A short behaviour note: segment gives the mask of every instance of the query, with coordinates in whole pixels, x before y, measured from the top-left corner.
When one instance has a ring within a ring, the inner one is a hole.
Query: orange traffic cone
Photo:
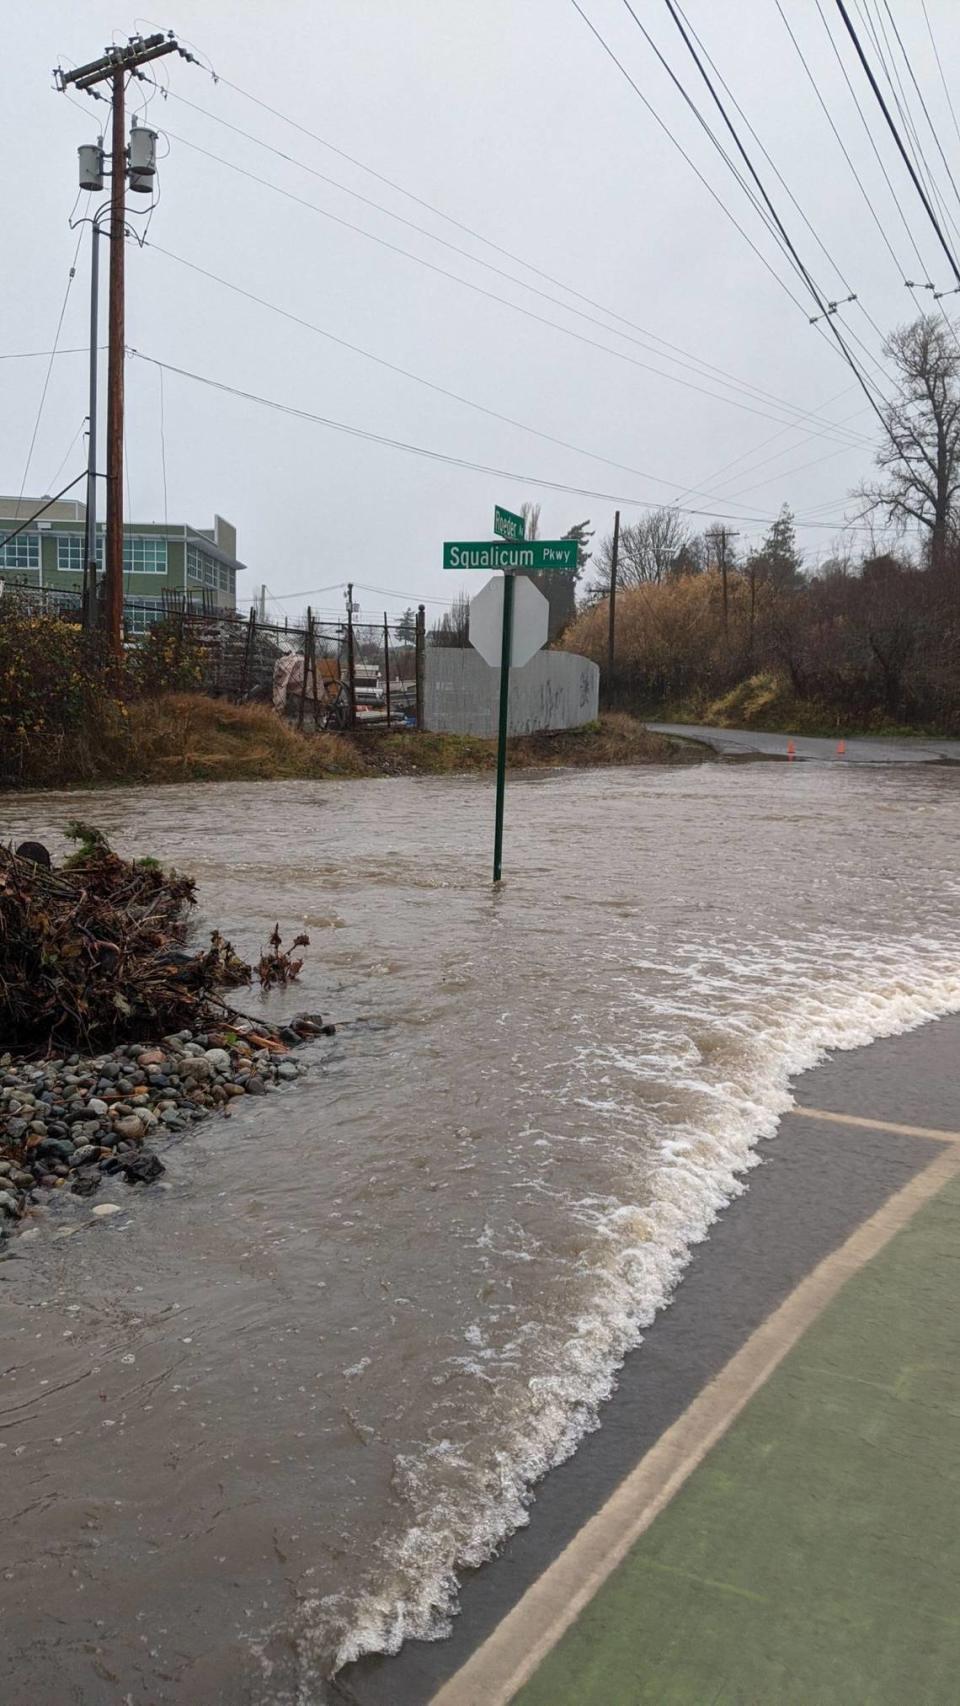
[[[846,746],[845,741],[842,737],[838,742],[836,750],[836,755],[842,757],[846,755]]]
[[[796,755],[796,747],[792,738],[788,740],[787,751],[787,756],[788,760],[793,760]]]

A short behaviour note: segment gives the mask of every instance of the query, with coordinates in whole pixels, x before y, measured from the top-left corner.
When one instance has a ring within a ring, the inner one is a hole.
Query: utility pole
[[[356,684],[355,661],[355,646],[353,620],[355,609],[353,597],[353,583],[349,583],[346,592],[347,612],[347,651],[349,702],[349,726],[352,730],[356,725]]]
[[[616,510],[615,516],[611,563],[609,606],[607,675],[607,701],[608,705],[612,702],[614,669],[615,643],[616,598],[619,549],[620,523],[620,511]]]
[[[267,607],[266,608],[267,589],[265,583],[261,583],[259,598],[259,609],[258,614],[260,623],[265,625],[266,621]]]
[[[97,488],[97,434],[99,337],[98,326],[99,290],[99,223],[95,215],[91,232],[91,284],[88,430],[88,457],[86,491],[83,597],[83,623],[86,631],[93,631],[97,622],[97,567],[96,544]]]
[[[155,175],[155,132],[142,128],[132,133],[128,164],[125,124],[125,88],[128,75],[139,75],[141,65],[174,51],[190,59],[172,35],[157,34],[131,37],[125,46],[114,45],[99,59],[67,72],[59,68],[54,74],[61,93],[71,85],[82,91],[95,92],[99,83],[110,82],[112,96],[110,238],[110,276],[108,354],[106,539],[104,563],[104,617],[108,649],[117,663],[123,656],[123,437],[124,415],[124,282],[126,195],[128,169],[131,190],[151,194]],[[91,420],[91,437],[95,437],[94,424]]]

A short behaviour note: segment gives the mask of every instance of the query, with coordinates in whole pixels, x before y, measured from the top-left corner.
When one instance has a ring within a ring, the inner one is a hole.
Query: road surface
[[[652,732],[704,742],[725,757],[743,757],[758,756],[788,759],[788,745],[792,742],[797,760],[815,760],[853,764],[932,763],[960,763],[960,740],[911,737],[865,737],[846,739],[844,753],[837,753],[839,739],[710,727],[705,725],[651,723],[646,725]]]

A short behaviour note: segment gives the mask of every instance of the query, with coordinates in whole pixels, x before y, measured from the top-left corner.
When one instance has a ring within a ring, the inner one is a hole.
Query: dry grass
[[[266,706],[237,706],[195,694],[175,694],[131,704],[123,717],[113,717],[95,741],[65,743],[55,756],[48,743],[42,774],[31,778],[34,785],[52,786],[312,778],[340,778],[492,771],[496,763],[496,741],[473,737],[403,731],[364,731],[351,735],[299,733]],[[690,762],[700,756],[692,749],[647,732],[641,723],[627,714],[610,714],[580,729],[518,737],[509,743],[508,762],[513,768]]]

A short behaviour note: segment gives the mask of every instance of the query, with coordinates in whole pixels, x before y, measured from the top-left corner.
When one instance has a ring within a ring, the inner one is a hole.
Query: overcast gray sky
[[[671,502],[737,517],[746,541],[787,501],[802,519],[832,522],[850,512],[846,494],[869,470],[875,421],[851,371],[807,319],[809,299],[619,0],[581,0],[583,9],[719,195],[718,206],[567,0],[283,0],[270,6],[183,0],[174,14],[149,21],[99,1],[34,0],[5,21],[7,128],[1,354],[50,349],[77,237],[67,224],[76,193],[76,150],[108,117],[105,105],[52,89],[51,66],[83,62],[137,28],[175,28],[222,77],[171,57],[157,75],[179,99],[154,97],[146,120],[167,134],[149,248],[128,250],[127,344],[153,358],[300,410],[505,471],[504,476],[452,467],[298,420],[167,372],[163,382],[168,519],[207,526],[216,510],[236,523],[250,592],[263,580],[276,599],[352,580],[392,593],[358,592],[364,615],[450,596],[471,577],[442,573],[441,541],[489,536],[494,503],[542,502],[545,538],[588,516],[600,535],[640,502]],[[843,79],[814,0],[781,0],[903,270],[898,272],[803,71],[774,0],[686,0],[687,14],[832,259],[827,258],[765,163],[763,174],[803,259],[830,299],[857,292],[843,322],[878,359],[883,332],[916,312],[902,277],[954,282],[847,42],[833,0],[821,2],[922,256],[918,261]],[[82,469],[87,364],[78,353],[55,362],[25,489],[45,493]],[[131,519],[164,519],[158,368],[127,361],[127,445]],[[18,491],[47,364],[40,359],[0,361],[0,490]],[[921,0],[889,0],[945,154],[960,181],[960,139],[939,77]],[[710,101],[661,0],[634,0],[634,8],[706,113]],[[338,148],[599,305],[592,308],[337,155]],[[68,349],[87,337],[89,244],[85,233],[60,341]],[[953,0],[925,0],[947,77],[960,59],[960,9]],[[516,422],[511,426],[336,344],[338,338]],[[161,247],[333,336],[327,338],[184,267]],[[747,390],[672,363],[657,338],[725,371]],[[834,546],[835,529],[803,525],[799,535],[811,562]],[[729,221],[728,209],[803,304],[797,308]],[[920,138],[955,218],[960,210],[929,132]],[[467,253],[459,254],[347,193],[354,190]],[[195,150],[188,142],[290,193],[287,198]],[[871,19],[892,27],[883,0],[864,0]],[[815,411],[817,420],[782,430],[794,410]],[[333,147],[251,103],[251,94]],[[339,609],[339,593],[311,597],[315,608]],[[552,492],[544,480],[609,495]],[[306,599],[280,601],[292,615]]]

